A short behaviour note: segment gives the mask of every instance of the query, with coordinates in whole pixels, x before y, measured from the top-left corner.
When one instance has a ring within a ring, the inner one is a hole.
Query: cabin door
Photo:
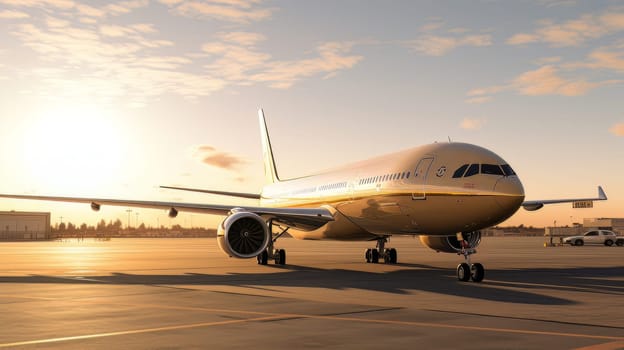
[[[422,200],[426,199],[426,192],[425,188],[427,183],[427,179],[429,171],[434,159],[433,157],[425,157],[420,160],[414,171],[414,181],[415,187],[412,193],[412,200]]]

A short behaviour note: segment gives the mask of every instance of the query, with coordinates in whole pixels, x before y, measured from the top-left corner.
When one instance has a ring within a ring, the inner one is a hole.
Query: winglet
[[[263,151],[263,156],[265,175],[267,183],[272,183],[279,182],[279,177],[276,169],[275,162],[270,141],[268,130],[265,119],[263,110],[259,109],[258,113],[260,126],[261,136]]]
[[[607,198],[606,194],[601,186],[598,186],[598,196],[599,194],[598,200],[607,200]]]

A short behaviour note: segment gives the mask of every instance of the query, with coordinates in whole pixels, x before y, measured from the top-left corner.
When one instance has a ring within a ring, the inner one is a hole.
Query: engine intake
[[[420,238],[421,242],[428,247],[438,252],[455,253],[461,251],[461,243],[456,236],[427,236],[421,235]],[[463,233],[464,237],[469,243],[472,248],[476,248],[480,244],[481,240],[481,231],[474,231],[472,232]]]
[[[267,248],[271,234],[265,221],[258,215],[254,213],[242,211],[238,211],[228,216],[220,225],[217,232],[217,238],[218,244],[221,250],[230,257],[243,258],[254,258]]]

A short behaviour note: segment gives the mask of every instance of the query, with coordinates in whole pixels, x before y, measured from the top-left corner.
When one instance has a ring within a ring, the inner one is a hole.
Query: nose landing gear
[[[459,281],[465,282],[470,280],[471,278],[473,282],[481,282],[485,275],[485,270],[482,264],[478,263],[471,263],[470,255],[477,253],[476,249],[472,248],[469,242],[464,238],[463,233],[458,233],[457,238],[461,243],[461,250],[456,254],[463,255],[465,259],[465,262],[461,263],[457,266],[457,277]]]
[[[385,243],[388,242],[388,235],[377,239],[377,248],[370,248],[366,250],[365,255],[365,259],[367,263],[378,263],[380,258],[382,258],[386,264],[396,264],[398,260],[397,251],[395,248],[385,248]]]

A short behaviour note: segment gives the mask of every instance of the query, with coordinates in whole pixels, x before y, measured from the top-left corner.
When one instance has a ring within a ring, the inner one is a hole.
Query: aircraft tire
[[[466,282],[471,278],[470,267],[467,263],[460,263],[457,267],[457,277],[459,281]]]
[[[392,249],[387,249],[386,253],[385,257],[386,255],[385,261],[390,264],[396,264],[397,262],[397,250],[394,248],[390,248]]]
[[[485,271],[483,265],[479,263],[475,263],[470,266],[471,272],[470,276],[473,282],[480,282],[484,279]]]
[[[259,265],[267,265],[268,261],[268,252],[265,250],[257,256],[257,260]]]
[[[283,249],[279,249],[277,252],[276,260],[276,264],[283,265],[287,264],[286,263],[286,251]]]
[[[372,248],[374,249],[371,249],[371,262],[375,264],[377,264],[379,261],[379,252],[376,248]]]

